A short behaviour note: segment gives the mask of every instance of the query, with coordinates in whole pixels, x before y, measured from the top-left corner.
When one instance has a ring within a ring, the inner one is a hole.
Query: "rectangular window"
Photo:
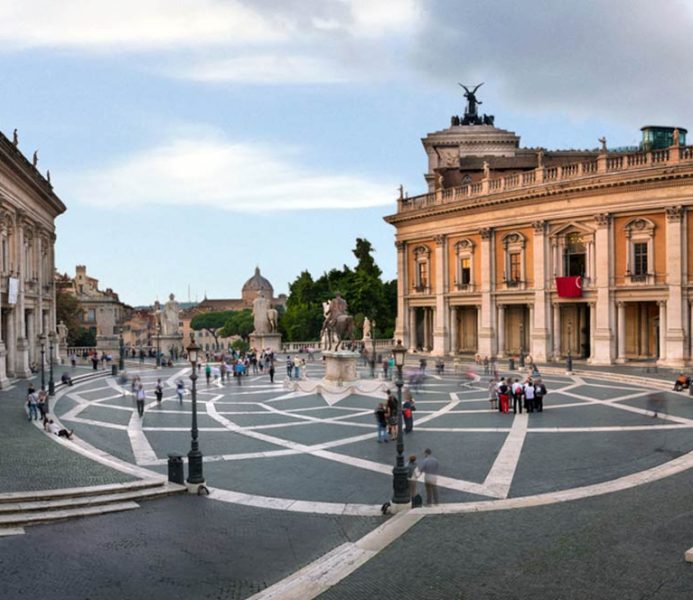
[[[461,278],[460,283],[463,285],[469,285],[471,282],[471,265],[469,256],[461,259]]]
[[[638,242],[633,244],[633,255],[634,265],[633,274],[636,276],[642,276],[647,274],[648,268],[648,259],[647,255],[648,246],[648,242]]]
[[[96,322],[95,309],[89,309],[86,311],[85,320],[88,322]]]
[[[520,253],[510,253],[509,258],[509,281],[514,282],[519,282],[521,279],[521,257]]]

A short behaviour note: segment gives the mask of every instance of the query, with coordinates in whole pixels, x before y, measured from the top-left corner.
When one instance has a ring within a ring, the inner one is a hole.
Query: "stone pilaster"
[[[407,247],[406,242],[398,241],[394,243],[397,249],[397,313],[394,336],[396,340],[402,340],[404,347],[411,347],[410,338],[411,333],[407,325],[408,316],[407,311],[407,302],[404,297],[407,291],[407,268],[406,255]]]
[[[595,216],[597,228],[595,235],[596,254],[597,258],[595,283],[597,298],[595,314],[596,320],[596,329],[594,339],[594,349],[591,362],[595,364],[612,364],[614,356],[614,309],[611,297],[610,286],[612,278],[612,261],[605,258],[613,256],[612,229],[612,219],[610,214],[602,213]]]
[[[550,355],[550,337],[549,333],[550,301],[546,288],[547,278],[547,254],[546,222],[542,220],[533,222],[534,235],[533,244],[533,252],[534,262],[533,267],[535,287],[533,312],[530,307],[530,352],[534,360],[538,362],[546,362]]]
[[[481,239],[480,249],[481,289],[481,326],[478,335],[479,355],[491,357],[496,354],[495,331],[495,301],[492,295],[494,270],[493,253],[493,243],[494,233],[491,228],[484,228],[479,231]]]
[[[447,238],[443,235],[439,235],[435,237],[436,246],[435,249],[435,308],[433,328],[433,345],[432,354],[436,356],[442,356],[446,353],[447,337],[447,312],[445,308],[445,294],[447,287]]]
[[[669,366],[680,367],[684,365],[686,356],[685,311],[682,282],[684,243],[683,226],[685,211],[682,206],[674,206],[666,209],[666,257],[667,261],[666,278],[668,289],[666,308],[666,328],[665,345],[660,348],[660,362]]]

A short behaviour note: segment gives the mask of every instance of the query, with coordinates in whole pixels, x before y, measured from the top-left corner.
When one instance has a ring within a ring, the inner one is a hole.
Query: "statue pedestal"
[[[252,333],[250,336],[250,346],[260,352],[263,350],[270,350],[273,352],[278,354],[281,350],[281,333]]]
[[[161,335],[159,339],[159,344],[160,350],[163,356],[170,356],[173,349],[176,348],[180,356],[185,349],[183,343],[183,334],[173,334],[171,335]],[[154,337],[154,343],[156,343],[156,337]]]
[[[343,383],[356,381],[358,378],[356,367],[359,356],[358,353],[347,351],[325,351],[322,353],[325,363],[325,371],[324,380],[331,382]]]

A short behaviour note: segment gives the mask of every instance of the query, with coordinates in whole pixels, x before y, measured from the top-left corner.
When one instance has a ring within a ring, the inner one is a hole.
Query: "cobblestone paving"
[[[693,546],[693,472],[689,471],[654,483],[622,492],[543,507],[516,510],[426,517],[356,572],[319,597],[320,600],[353,600],[372,597],[381,600],[544,600],[690,600],[693,596],[693,565],[683,561],[683,552]]]
[[[178,496],[162,500],[142,502],[139,510],[71,521],[59,524],[28,528],[25,536],[0,539],[0,569],[4,574],[0,597],[5,600],[50,598],[54,600],[239,600],[259,591],[340,544],[358,539],[378,524],[380,519],[297,514],[221,504],[193,496]]]
[[[346,541],[354,541],[384,521],[377,508],[390,497],[396,444],[377,444],[372,411],[384,394],[357,393],[329,406],[319,394],[296,393],[257,374],[237,383],[208,384],[201,377],[198,398],[200,437],[211,498],[179,498],[142,504],[147,510],[31,529],[25,539],[58,552],[54,539],[67,538],[76,549],[97,546],[84,565],[69,553],[54,598],[145,597],[139,588],[149,582],[148,598],[245,598],[292,573]],[[682,562],[683,552],[693,545],[691,475],[690,470],[654,483],[611,494],[531,508],[428,516],[323,597],[328,598],[559,598],[682,598],[693,586]],[[585,376],[546,375],[549,391],[543,413],[519,416],[489,410],[487,377],[473,383],[447,372],[443,377],[430,374],[422,388],[414,389],[417,405],[415,430],[405,438],[405,454],[419,454],[429,446],[441,461],[441,502],[452,507],[482,501],[531,500],[534,496],[619,480],[669,463],[693,451],[693,400],[686,394],[661,392],[667,407],[655,420],[646,399],[651,390],[634,382],[612,382],[596,370]],[[189,380],[181,367],[156,371],[145,368],[139,372],[148,394],[145,418],[136,417],[132,398],[111,378],[76,386],[56,404],[56,414],[90,445],[155,472],[166,473],[166,454],[189,450],[191,405],[189,393],[181,404],[175,394],[175,379]],[[166,383],[164,402],[157,407],[152,389],[158,376]],[[30,598],[35,588],[21,576],[12,592]],[[2,553],[8,546],[0,538],[0,560],[18,574],[18,562]],[[89,593],[82,581],[88,567],[101,584]],[[115,473],[75,454],[100,476]],[[308,364],[309,377],[321,377],[322,365]],[[100,572],[91,561],[104,555],[108,567]],[[30,427],[50,450],[58,444]],[[643,565],[651,555],[652,563],[631,574],[629,564]],[[127,554],[121,565],[110,555]],[[332,516],[347,509],[353,516]],[[38,470],[35,479],[51,476]],[[113,547],[101,542],[113,536]],[[277,381],[286,376],[279,367]]]
[[[3,425],[3,434],[0,439],[0,493],[87,486],[130,481],[132,477],[99,464],[53,442],[49,436],[28,422],[24,406],[28,381],[22,380],[15,383],[11,389],[0,392],[0,421]],[[33,378],[34,385],[40,388],[40,376]],[[55,373],[58,378],[66,369],[58,368]],[[86,373],[88,370],[78,368],[75,373]]]

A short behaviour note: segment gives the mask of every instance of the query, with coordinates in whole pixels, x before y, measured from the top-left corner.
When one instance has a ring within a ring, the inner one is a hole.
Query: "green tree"
[[[220,337],[229,337],[235,335],[240,336],[243,340],[247,342],[251,333],[254,329],[254,323],[252,311],[249,309],[245,309],[240,311],[229,311],[232,313],[228,318],[219,332]]]
[[[67,342],[69,346],[76,346],[76,340],[80,337],[81,321],[83,310],[80,303],[76,297],[68,293],[61,290],[56,290],[56,317],[58,324],[61,320],[68,329]]]
[[[190,326],[194,331],[206,330],[212,335],[215,341],[215,347],[218,347],[219,330],[223,328],[226,322],[232,315],[235,311],[214,311],[197,314],[192,318]]]
[[[290,286],[285,315],[280,320],[280,330],[288,341],[307,340],[318,339],[323,321],[322,302],[329,300],[338,292],[347,300],[349,311],[354,317],[357,328],[356,334],[360,336],[364,318],[375,320],[376,326],[372,334],[385,337],[392,337],[396,312],[396,280],[389,282],[382,282],[382,272],[373,258],[374,249],[367,239],[357,238],[353,253],[357,260],[355,270],[345,265],[340,269],[331,269],[314,281],[309,272],[303,271]]]

